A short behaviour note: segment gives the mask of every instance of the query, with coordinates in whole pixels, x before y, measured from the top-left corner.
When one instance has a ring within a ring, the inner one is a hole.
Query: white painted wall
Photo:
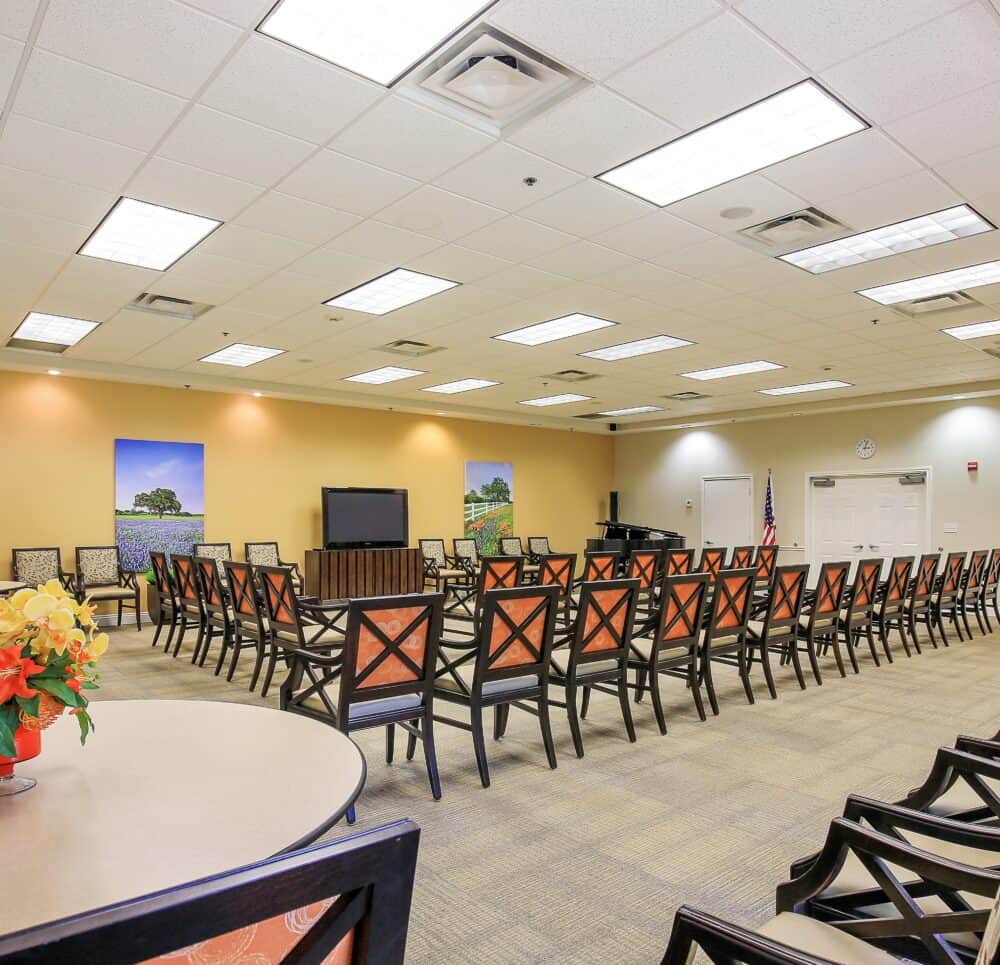
[[[621,518],[676,530],[688,536],[689,545],[701,546],[700,518],[701,478],[706,475],[753,473],[757,513],[755,539],[759,539],[768,467],[773,470],[779,543],[792,549],[786,558],[803,555],[806,535],[805,473],[932,467],[931,548],[966,549],[1000,545],[1000,400],[989,398],[786,418],[705,428],[620,435],[615,439],[615,486],[621,494]],[[879,449],[872,459],[862,461],[855,454],[855,443],[864,436],[874,439]],[[967,473],[966,462],[979,461],[979,473]],[[957,524],[958,533],[945,533],[945,524]],[[694,507],[686,510],[684,501],[692,498]]]

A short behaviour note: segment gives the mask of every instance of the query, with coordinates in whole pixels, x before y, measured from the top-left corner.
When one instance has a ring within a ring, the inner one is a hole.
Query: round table
[[[16,581],[0,581],[0,598],[28,586],[25,583]]]
[[[41,756],[17,765],[16,774],[37,779],[37,787],[0,800],[0,847],[6,873],[0,876],[0,927],[7,933],[230,870],[312,842],[340,818],[358,797],[366,777],[365,759],[353,741],[330,726],[285,712],[242,704],[205,701],[128,700],[91,702],[96,731],[81,748],[77,723],[66,715],[43,733]]]

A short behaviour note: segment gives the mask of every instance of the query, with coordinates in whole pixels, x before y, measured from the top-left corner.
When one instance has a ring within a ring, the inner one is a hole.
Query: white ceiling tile
[[[616,227],[595,236],[592,240],[637,258],[652,259],[672,249],[684,247],[711,239],[713,235],[709,231],[685,221],[666,211],[655,211],[642,218]]]
[[[481,279],[477,283],[479,287],[494,291],[505,292],[523,299],[565,286],[566,281],[563,277],[523,265],[512,267]]]
[[[210,172],[193,166],[172,161],[162,157],[151,157],[126,186],[128,196],[218,220],[229,220],[261,194],[260,186]]]
[[[0,207],[0,240],[16,244],[28,245],[65,253],[66,255],[73,254],[86,239],[91,231],[91,227]]]
[[[24,170],[117,193],[143,158],[143,154],[120,145],[75,133],[18,115],[13,115],[8,118],[0,143],[0,163]]]
[[[1000,83],[995,83],[911,114],[886,126],[886,132],[918,156],[923,162],[931,166],[982,151],[1000,145]]]
[[[576,240],[573,236],[525,220],[515,216],[509,216],[462,238],[461,245],[513,261],[529,260],[539,254],[559,248]]]
[[[570,18],[565,3],[558,0],[511,0],[488,16],[492,22],[575,69],[599,79],[718,12],[721,8],[715,0],[676,0],[666,3],[661,0],[575,0]]]
[[[274,271],[270,266],[256,264],[246,261],[222,256],[203,251],[199,248],[184,257],[174,266],[163,274],[155,286],[155,290],[169,294],[174,280],[186,281],[195,279],[228,284],[234,289],[224,300],[232,297],[244,288],[262,281]]]
[[[420,180],[430,180],[494,143],[496,138],[395,95],[385,99],[339,134],[330,145],[334,150]]]
[[[310,202],[274,191],[270,191],[255,202],[240,215],[235,223],[270,233],[317,245],[324,244],[361,220],[358,216]]]
[[[452,241],[504,217],[504,211],[450,193],[431,186],[425,185],[377,214],[377,220],[446,241]]]
[[[370,220],[361,223],[335,238],[327,247],[364,257],[386,261],[400,265],[441,246],[441,242],[437,239]]]
[[[879,0],[878,4],[865,0],[780,0],[743,0],[735,5],[737,10],[814,70],[821,70],[902,33],[960,5],[967,0]]]
[[[614,270],[626,267],[633,263],[633,259],[626,255],[604,246],[585,241],[580,241],[562,248],[539,255],[532,259],[533,265],[544,270],[586,282],[598,274],[605,274]]]
[[[184,116],[160,148],[159,153],[170,159],[202,168],[216,173],[265,186],[270,185],[286,175],[315,149],[309,143],[198,105]]]
[[[566,167],[590,176],[601,173],[674,138],[681,130],[602,87],[591,87],[528,122],[508,136],[509,141]]]
[[[182,99],[41,50],[36,49],[32,54],[17,94],[15,108],[17,112],[48,123],[145,151],[150,150],[178,117],[186,102]]]
[[[27,40],[35,14],[40,0],[5,0],[0,9],[0,33],[12,38],[23,41]]]
[[[287,265],[309,251],[311,246],[291,239],[258,231],[234,224],[224,224],[199,245],[197,251],[227,257],[276,270]]]
[[[997,176],[998,166],[1000,162],[1000,146],[983,152],[937,165],[937,170],[945,181],[959,192],[973,200],[983,197],[994,199],[1000,198],[1000,183]]]
[[[324,150],[310,158],[279,185],[278,189],[291,195],[363,216],[368,216],[410,192],[418,186],[419,182],[328,150]]]
[[[444,174],[435,181],[437,186],[472,199],[490,204],[507,211],[516,211],[578,182],[582,175],[504,142],[499,142]],[[525,186],[524,181],[528,176],[538,179],[533,186]]]
[[[658,303],[668,290],[684,281],[684,277],[674,272],[646,263],[637,263],[627,267],[614,270],[609,273],[596,276],[593,280],[598,284],[637,297],[648,298]]]
[[[490,255],[456,245],[449,244],[409,261],[408,268],[463,283],[473,281],[511,266],[512,262]]]
[[[713,231],[726,234],[793,212],[805,206],[803,199],[770,181],[764,176],[751,174],[708,190],[670,205],[668,210],[675,215]],[[745,207],[751,209],[751,214],[737,219],[725,218],[721,212],[734,207]]]
[[[37,311],[100,320],[109,318],[140,294],[147,290],[161,276],[160,272],[77,255],[70,259],[57,277],[36,304]]]
[[[27,213],[68,221],[91,228],[105,215],[117,198],[115,194],[47,177],[33,172],[7,167],[0,167],[0,206]]]
[[[124,362],[140,352],[150,347],[189,324],[188,320],[159,316],[144,312],[122,311],[110,318],[78,344],[66,351],[65,356],[93,361],[114,362]]]
[[[258,24],[274,4],[273,0],[185,0],[188,4],[208,13],[244,27]]]
[[[126,0],[102,0],[98,5],[88,0],[50,0],[37,42],[39,47],[182,96],[192,96],[220,63],[241,35],[238,29],[172,0],[144,0],[141,4]]]
[[[855,107],[877,122],[884,124],[952,97],[971,91],[1000,79],[1000,59],[995,55],[1000,46],[1000,19],[976,2],[965,6],[824,72],[821,76]]]
[[[783,53],[730,13],[709,21],[656,51],[608,80],[608,86],[687,131],[699,127],[792,85],[805,77],[805,72]]]
[[[917,214],[936,211],[961,203],[963,199],[930,172],[922,171],[882,184],[875,187],[827,201],[823,206],[825,211],[857,231],[864,231],[910,218]]]
[[[254,33],[225,66],[201,97],[203,104],[286,134],[318,144],[323,143],[384,95],[384,89],[278,42]]]
[[[20,60],[24,50],[24,44],[0,35],[0,105],[6,100]]]
[[[7,319],[6,306],[27,301],[33,305],[40,292],[53,278],[66,260],[65,254],[0,242],[0,290],[3,294],[5,325],[9,325],[9,332],[13,331],[22,319],[16,316]]]
[[[243,309],[280,318],[298,313],[331,297],[330,285],[319,279],[287,271],[283,271],[246,290],[229,302],[226,307],[232,309]]]
[[[520,212],[520,216],[582,237],[589,237],[618,225],[641,217],[653,210],[651,205],[616,189],[593,180],[586,180],[529,206]]]
[[[820,147],[799,156],[770,167],[767,171],[768,178],[810,202],[821,202],[827,199],[858,191],[920,171],[920,165],[878,130],[870,129]]]
[[[330,247],[324,247],[309,253],[290,266],[289,270],[296,275],[322,280],[326,292],[316,303],[326,301],[346,291],[383,274],[395,267],[388,261],[362,257]],[[338,310],[330,309],[333,313]]]

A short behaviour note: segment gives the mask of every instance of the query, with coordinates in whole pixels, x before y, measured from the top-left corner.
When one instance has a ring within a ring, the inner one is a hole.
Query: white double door
[[[702,542],[704,547],[728,547],[752,545],[758,542],[754,534],[753,481],[750,475],[702,477]],[[727,556],[727,561],[731,556],[731,551]]]
[[[927,484],[902,485],[898,474],[833,476],[833,485],[817,486],[810,483],[812,526],[812,562],[817,569],[822,562],[848,560],[854,563],[865,558],[885,558],[883,577],[888,572],[888,561],[894,556],[919,555],[927,544]]]

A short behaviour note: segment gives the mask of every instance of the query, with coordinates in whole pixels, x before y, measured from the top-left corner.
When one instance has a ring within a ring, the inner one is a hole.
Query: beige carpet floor
[[[670,734],[660,737],[648,701],[635,709],[638,743],[627,743],[615,700],[597,697],[584,726],[586,758],[576,759],[564,714],[554,714],[559,769],[548,770],[535,719],[514,710],[506,739],[489,745],[493,787],[481,789],[468,733],[440,726],[437,743],[444,799],[432,801],[421,758],[385,765],[383,731],[362,732],[357,738],[370,764],[367,786],[359,802],[358,829],[409,816],[423,828],[407,960],[414,963],[653,963],[662,955],[676,907],[685,902],[751,925],[772,914],[774,890],[792,860],[817,848],[849,792],[893,801],[925,777],[936,747],[962,733],[992,735],[1000,725],[1000,634],[875,667],[862,657],[862,674],[841,680],[828,660],[823,685],[800,692],[789,670],[778,668],[779,699],[771,702],[758,675],[756,706],[747,705],[735,671],[716,670],[722,714],[700,724],[681,681],[663,682]],[[189,644],[176,661],[149,647],[150,631],[114,630],[98,699],[163,698],[263,702],[247,692],[248,673],[242,669],[231,684],[188,662]],[[277,707],[276,687],[265,703]],[[329,837],[348,832],[342,824]]]

